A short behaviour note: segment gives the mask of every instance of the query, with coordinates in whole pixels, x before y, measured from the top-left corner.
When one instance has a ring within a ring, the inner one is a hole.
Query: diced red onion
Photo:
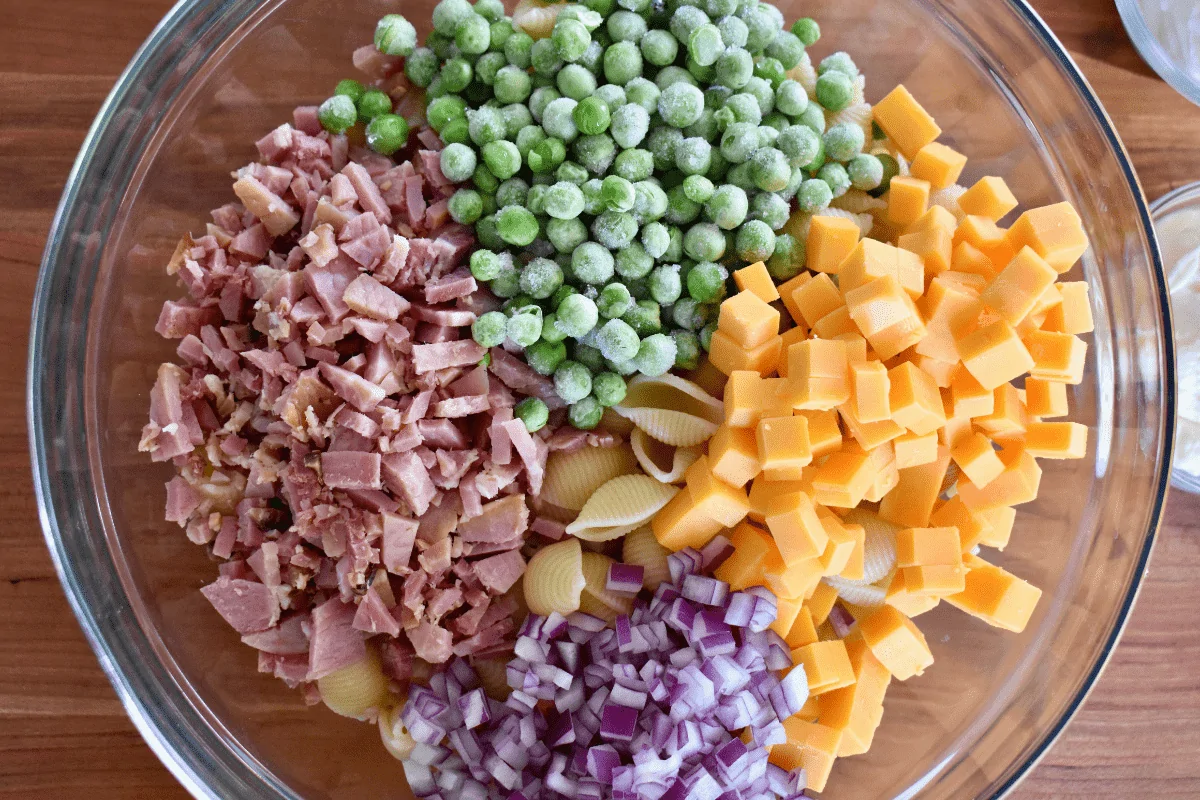
[[[836,635],[840,638],[844,638],[850,634],[852,626],[856,623],[853,617],[845,608],[837,604],[834,604],[829,613],[828,619]]]
[[[634,596],[642,589],[644,578],[644,567],[637,565],[632,565],[615,562],[609,566],[606,582],[606,589],[612,592]]]
[[[612,689],[609,696],[609,701],[627,707],[634,708],[640,711],[646,707],[647,697],[646,693],[627,688],[619,684],[615,684]]]
[[[463,720],[463,726],[468,730],[476,728],[490,720],[490,713],[488,705],[488,699],[482,689],[477,688],[461,696],[458,700],[458,707]]]
[[[702,558],[701,569],[706,572],[712,572],[724,562],[735,550],[730,540],[723,535],[718,535],[713,537],[700,551]]]
[[[631,741],[635,733],[638,719],[637,710],[613,703],[605,704],[601,717],[600,736],[607,741]]]
[[[681,590],[684,597],[695,602],[710,606],[720,606],[728,593],[729,585],[723,581],[717,579],[696,574],[689,574],[684,577]]]
[[[729,595],[724,620],[726,624],[736,627],[746,627],[750,624],[755,608],[756,598],[752,595],[742,592],[734,592]]]
[[[698,572],[702,569],[703,558],[700,553],[691,547],[687,547],[682,550],[668,556],[668,567],[673,583],[681,586],[686,575]]]

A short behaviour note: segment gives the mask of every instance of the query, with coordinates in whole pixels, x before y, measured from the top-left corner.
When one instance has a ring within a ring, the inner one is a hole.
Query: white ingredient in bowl
[[[1193,0],[1140,0],[1139,4],[1147,27],[1167,55],[1176,66],[1194,80],[1200,81],[1200,4]]]
[[[1178,409],[1177,446],[1173,468],[1192,476],[1200,475],[1200,320],[1197,313],[1200,309],[1200,246],[1188,252],[1169,270],[1169,285],[1172,301],[1177,364]]]

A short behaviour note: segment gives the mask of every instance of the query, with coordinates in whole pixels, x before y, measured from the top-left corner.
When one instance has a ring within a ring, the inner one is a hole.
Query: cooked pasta
[[[873,216],[869,213],[854,213],[850,211],[835,207],[830,207],[820,211],[820,216],[845,218],[853,221],[859,226],[861,236],[865,236],[869,234],[874,226],[875,220]]]
[[[615,540],[624,536],[646,522],[640,521],[635,523],[611,526],[591,527],[576,531],[573,535],[587,544],[596,545]],[[603,547],[590,547],[595,551],[603,550]]]
[[[872,196],[866,192],[858,189],[851,189],[845,194],[831,202],[831,207],[840,209],[857,214],[867,213],[875,211],[885,211],[888,205],[886,201]]]
[[[556,4],[552,5],[533,0],[521,0],[514,11],[512,21],[513,27],[526,33],[535,40],[548,37],[552,33],[558,14],[566,4]]]
[[[629,436],[635,428],[633,424],[616,412],[611,408],[606,408],[603,413],[601,420],[598,426],[599,429],[605,431],[621,436]]]
[[[930,196],[930,204],[940,206],[951,212],[960,223],[966,215],[959,206],[958,201],[968,188],[959,184],[954,184],[932,192]]]
[[[556,611],[564,615],[579,610],[581,594],[585,584],[583,569],[583,553],[579,541],[572,537],[548,546],[537,552],[529,561],[524,576],[524,598],[531,612],[544,616]]]
[[[827,126],[845,123],[856,125],[863,130],[866,141],[870,142],[873,135],[873,113],[871,105],[860,100],[856,100],[853,104],[837,112],[826,112]]]
[[[403,761],[408,759],[417,744],[401,720],[401,714],[404,704],[403,699],[398,699],[396,703],[380,712],[378,722],[382,743],[387,752],[398,760]]]
[[[870,607],[876,607],[882,605],[886,598],[886,592],[884,588],[874,584],[861,584],[835,576],[831,576],[823,579],[827,584],[837,590],[840,598],[846,602],[857,606]]]
[[[854,78],[852,85],[852,92],[851,101],[852,105],[858,105],[865,104],[865,87],[866,79],[864,74],[860,74]]]
[[[611,623],[619,615],[632,613],[634,598],[610,592],[606,589],[607,578],[610,565],[616,561],[600,553],[584,552],[583,557],[583,572],[585,579],[585,587],[581,595],[579,610],[605,620]]]
[[[719,426],[719,424],[683,412],[666,409],[650,408],[632,408],[619,410],[622,414],[632,421],[636,426],[658,441],[678,447],[689,447],[701,444],[711,438]]]
[[[860,585],[875,583],[888,575],[896,564],[896,537],[897,527],[879,518],[876,514],[864,509],[853,509],[843,516],[843,522],[861,525],[865,531],[864,560],[864,575],[862,579],[850,582]]]
[[[633,452],[643,470],[649,475],[662,483],[668,484],[682,482],[685,472],[703,453],[703,447],[674,447],[660,442],[637,428],[630,438],[630,444]]]
[[[715,398],[697,384],[674,375],[667,374],[659,377],[640,376],[630,381],[626,398],[616,409],[620,413],[624,410],[641,408],[675,410],[717,424],[723,423],[724,413],[722,401]]]
[[[644,567],[643,587],[652,592],[656,590],[660,584],[670,578],[668,563],[669,550],[660,544],[649,526],[641,526],[628,534],[623,541],[622,558],[623,563]]]
[[[815,68],[808,53],[806,51],[797,65],[786,74],[801,84],[811,99],[815,100],[816,83],[818,76]]]
[[[360,720],[367,720],[392,700],[388,690],[388,681],[382,670],[380,659],[374,648],[369,646],[364,660],[319,679],[317,685],[323,702],[335,713]]]
[[[629,447],[619,445],[605,448],[586,447],[575,452],[556,452],[551,454],[547,461],[545,478],[540,496],[543,502],[568,510],[578,512],[599,487],[616,477],[633,473],[638,470],[637,461]]]
[[[566,527],[566,533],[577,534],[587,529],[639,525],[645,523],[677,493],[678,488],[661,483],[649,475],[622,475],[609,481],[599,488],[587,501],[576,520]]]

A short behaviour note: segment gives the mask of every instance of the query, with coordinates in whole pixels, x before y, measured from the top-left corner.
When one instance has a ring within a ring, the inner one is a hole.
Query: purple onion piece
[[[644,567],[637,565],[632,565],[614,562],[609,568],[606,580],[606,590],[631,596],[636,594],[642,589],[644,578]]]

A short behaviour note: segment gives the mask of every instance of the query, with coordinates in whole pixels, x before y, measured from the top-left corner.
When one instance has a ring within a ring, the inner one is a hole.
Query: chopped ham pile
[[[548,451],[594,443],[549,426],[532,436],[511,410],[523,396],[536,395],[555,409],[553,424],[565,417],[550,381],[501,348],[488,353],[469,337],[476,316],[498,305],[462,265],[474,241],[468,230],[447,220],[446,201],[453,189],[440,173],[437,153],[419,150],[398,164],[319,130],[313,109],[299,109],[295,125],[284,125],[257,143],[262,160],[239,171],[233,189],[241,202],[217,209],[203,238],[184,237],[169,266],[189,295],[165,302],[156,332],[178,342],[178,362],[160,366],[140,447],[156,461],[172,461],[180,473],[167,484],[166,516],[221,560],[220,577],[202,590],[214,607],[260,655],[259,668],[297,686],[362,660],[367,638],[376,636],[388,675],[401,682],[410,676],[414,657],[436,664],[455,656],[496,654],[511,648],[515,602],[508,594],[526,568],[521,549],[531,527],[546,536],[562,536],[560,522],[531,520],[527,498],[540,490]]]

